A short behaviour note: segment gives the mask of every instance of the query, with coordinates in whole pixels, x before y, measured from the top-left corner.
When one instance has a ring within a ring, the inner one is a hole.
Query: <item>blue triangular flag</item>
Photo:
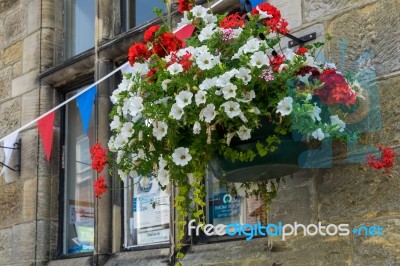
[[[256,8],[257,5],[262,3],[266,1],[262,0],[252,0],[248,1],[244,0],[241,0],[241,2],[246,12],[251,12],[252,9]]]
[[[80,112],[84,135],[86,135],[87,130],[89,125],[92,111],[93,104],[96,93],[96,87],[94,86],[87,91],[81,95],[77,97],[77,104]]]

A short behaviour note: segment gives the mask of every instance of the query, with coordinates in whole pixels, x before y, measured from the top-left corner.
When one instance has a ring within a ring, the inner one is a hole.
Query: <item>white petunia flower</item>
[[[114,139],[113,143],[114,149],[117,150],[124,147],[127,143],[127,139],[120,134],[117,134]]]
[[[263,12],[260,8],[259,10],[259,6],[257,4],[256,8],[259,13],[259,19],[262,20],[260,19],[272,18],[273,16],[264,11]]]
[[[211,69],[217,64],[221,61],[220,60],[219,56],[214,56],[209,53],[201,53],[196,59],[196,63],[201,70],[207,70]]]
[[[292,112],[292,108],[293,98],[291,97],[285,97],[285,98],[281,100],[278,104],[276,113],[281,113],[281,116],[285,116],[290,114]]]
[[[269,66],[269,61],[267,57],[264,52],[260,51],[257,51],[251,56],[249,64],[250,66],[260,68],[265,65]]]
[[[193,134],[200,134],[201,130],[201,126],[199,122],[197,120],[194,124],[193,129]]]
[[[341,129],[338,131],[343,132],[346,126],[345,122],[341,120],[338,116],[339,115],[334,115],[336,116],[331,116],[330,118],[331,120],[331,124],[334,125],[338,125]]]
[[[134,117],[140,113],[143,109],[144,108],[143,103],[143,99],[140,97],[135,96],[133,97],[128,98],[126,103],[127,105],[127,110],[129,114],[133,117]]]
[[[285,59],[290,60],[288,61],[293,61],[293,59],[297,56],[292,49],[287,48],[283,53],[285,57]]]
[[[187,25],[188,24],[192,24],[192,20],[188,19],[188,13],[189,13],[188,11],[184,11],[183,17],[182,17],[180,22],[177,25],[177,27],[178,29]]]
[[[127,69],[127,73],[131,73],[133,77],[137,75],[140,76],[147,75],[150,70],[147,63],[141,63],[137,62],[133,65],[134,66]]]
[[[230,101],[228,101],[221,105],[221,107],[223,107],[225,112],[228,116],[230,118],[237,117],[235,116],[240,116],[242,113],[240,109],[240,104],[236,102]]]
[[[157,178],[158,182],[162,185],[160,186],[165,186],[169,184],[169,177],[170,175],[168,170],[163,169],[159,169],[157,173]]]
[[[181,64],[178,63],[174,63],[167,68],[167,69],[171,75],[175,75],[179,73],[183,72],[183,68]]]
[[[205,8],[199,5],[197,5],[193,7],[190,11],[193,15],[194,17],[199,18],[205,18],[207,15],[207,8]]]
[[[198,37],[198,39],[202,42],[206,40],[210,39],[215,32],[214,29],[215,28],[215,24],[211,24],[209,25],[208,25],[204,28],[201,31]]]
[[[188,91],[184,90],[186,91],[182,91],[176,96],[175,100],[178,107],[183,109],[186,106],[190,104],[191,104],[193,95],[194,94],[189,91]]]
[[[253,38],[249,38],[245,45],[243,47],[243,52],[246,53],[253,53],[259,51],[260,47],[260,40],[257,38],[251,37]]]
[[[242,125],[237,132],[238,136],[241,140],[247,140],[251,138],[251,129],[249,129],[243,125]]]
[[[218,19],[217,18],[217,17],[211,14],[205,14],[207,15],[203,18],[203,22],[204,21],[206,25],[208,25],[216,23]]]
[[[198,105],[202,104],[206,103],[206,96],[207,92],[202,90],[201,90],[197,92],[195,96],[195,101],[197,106],[200,106]]]
[[[202,90],[206,91],[207,90],[215,86],[216,80],[215,76],[214,78],[210,79],[211,78],[207,78],[199,85],[199,89]]]
[[[169,79],[165,79],[165,81],[164,79],[161,85],[163,90],[166,91],[167,91],[168,87],[168,84],[172,82],[173,81]]]
[[[201,121],[205,121],[206,123],[210,123],[215,117],[217,114],[217,112],[215,110],[215,105],[213,104],[209,104],[203,109],[202,109],[200,113],[200,117],[199,117]]]
[[[116,115],[114,115],[113,120],[110,124],[110,129],[113,130],[118,130],[120,129],[122,125],[120,119],[120,117]]]
[[[225,100],[228,100],[230,98],[235,98],[236,96],[236,94],[237,86],[231,83],[227,83],[222,89],[223,96]]]
[[[249,102],[255,98],[256,97],[255,92],[254,90],[249,91],[251,92],[243,91],[242,95],[243,97],[243,99],[238,99],[239,102]]]
[[[121,136],[125,139],[126,143],[130,137],[131,138],[134,132],[133,125],[133,123],[131,122],[127,122],[125,123],[124,123],[121,129],[120,136]]]
[[[216,82],[215,80],[215,85],[218,87],[222,88],[228,84],[230,83],[230,79],[235,75],[231,72],[225,72],[225,73],[217,77]]]
[[[166,136],[168,130],[168,126],[165,122],[161,121],[159,122],[154,122],[153,125],[154,125],[153,130],[152,132],[154,137],[156,137],[156,139],[160,141],[164,137]]]
[[[311,135],[316,139],[320,140],[320,141],[324,139],[325,138],[325,134],[323,132],[321,128],[318,128],[318,129],[314,131]]]
[[[242,28],[236,28],[238,29],[233,29],[233,33],[232,38],[236,38],[235,39],[239,37],[243,30]]]
[[[126,152],[122,150],[118,150],[117,155],[116,161],[118,165],[119,164],[120,164],[122,160],[123,156],[124,158],[125,153]]]
[[[167,162],[163,157],[161,154],[158,159],[159,159],[158,165],[159,169],[163,169],[167,166]]]
[[[183,109],[179,108],[177,104],[176,103],[172,105],[171,110],[169,114],[170,115],[176,120],[180,120],[182,117],[184,113]]]
[[[187,165],[192,158],[192,157],[189,152],[189,149],[184,147],[180,147],[176,149],[172,155],[173,162],[177,165],[183,166]]]
[[[245,85],[246,85],[250,82],[252,77],[251,76],[251,70],[244,67],[239,68],[237,75],[236,73],[235,75],[236,77],[242,80]]]
[[[322,121],[321,120],[320,114],[322,110],[315,104],[315,105],[312,111],[309,113],[311,117],[314,122],[318,121]]]
[[[231,133],[227,133],[227,141],[226,142],[229,147],[232,139],[236,134],[236,132],[229,132]]]

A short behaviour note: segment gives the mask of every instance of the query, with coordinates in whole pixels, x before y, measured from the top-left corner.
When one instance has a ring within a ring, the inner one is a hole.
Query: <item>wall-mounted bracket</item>
[[[316,32],[315,32],[308,34],[298,38],[290,34],[289,33],[285,35],[287,37],[291,39],[292,40],[288,42],[288,47],[291,48],[298,45],[301,47],[307,42],[312,41],[310,40],[315,40],[317,36]]]
[[[2,162],[0,162],[0,165],[9,169],[13,171],[20,172],[21,170],[21,139],[19,139],[14,145],[13,147],[8,147],[0,146],[0,148],[6,149],[10,149],[14,150],[14,155],[16,159],[16,164],[13,168],[8,165],[7,165]]]

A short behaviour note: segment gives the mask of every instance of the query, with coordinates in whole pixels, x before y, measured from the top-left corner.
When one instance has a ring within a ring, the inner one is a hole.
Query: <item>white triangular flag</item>
[[[8,149],[8,147],[11,148],[16,148],[14,147],[14,143],[15,143],[19,133],[19,131],[17,131],[10,134],[4,138],[3,145],[5,147],[4,149],[4,153],[5,159],[3,163],[8,166],[9,163],[11,158],[12,153],[14,149]],[[8,169],[7,167],[3,166],[1,172],[0,171],[0,176],[4,174]]]

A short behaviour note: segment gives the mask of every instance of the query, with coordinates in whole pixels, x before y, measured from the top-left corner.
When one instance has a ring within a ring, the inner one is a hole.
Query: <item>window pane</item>
[[[125,186],[128,187],[125,191],[125,247],[150,245],[164,243],[169,243],[170,235],[170,195],[159,187],[158,182],[153,176],[146,178],[139,176],[137,177],[126,177]]]
[[[143,24],[151,20],[156,18],[156,15],[151,11],[156,7],[161,8],[165,14],[166,10],[166,5],[160,0],[141,1],[133,0],[121,0],[121,6],[122,10],[121,12],[121,16],[122,32],[127,30]]]
[[[216,225],[221,224],[228,225],[228,224],[237,222],[241,224],[255,224],[259,221],[263,223],[265,216],[263,201],[259,200],[255,197],[251,197],[247,198],[242,196],[233,197],[227,192],[225,188],[219,186],[218,180],[210,173],[208,175],[208,203],[208,223]]]
[[[88,129],[87,136],[84,136],[78,107],[75,100],[67,105],[65,117],[65,144],[64,148],[65,156],[65,165],[64,174],[65,178],[64,189],[64,254],[87,252],[93,251],[94,235],[94,201],[93,184],[95,177],[94,172],[91,168],[91,163],[89,147],[94,144],[92,142],[95,138],[95,132],[93,111],[90,124]],[[78,91],[67,94],[67,99],[79,92]]]
[[[83,52],[93,47],[94,45],[94,37],[95,15],[95,0],[65,0],[65,31],[66,35],[64,39],[65,39],[65,50],[66,58],[69,58],[73,56]]]

